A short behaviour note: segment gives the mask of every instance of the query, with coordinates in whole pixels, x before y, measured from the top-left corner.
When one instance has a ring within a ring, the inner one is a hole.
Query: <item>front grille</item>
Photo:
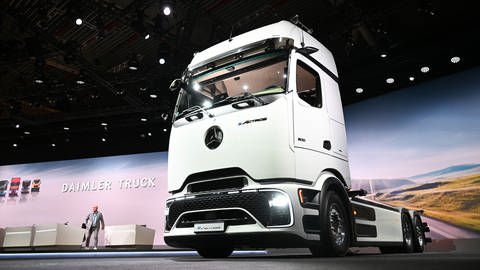
[[[227,178],[216,180],[208,181],[193,183],[188,185],[188,192],[192,193],[196,193],[208,191],[213,191],[233,189],[240,189],[244,187],[247,183],[247,179],[244,177],[230,177],[232,178]]]
[[[225,226],[236,225],[255,224],[255,221],[245,211],[237,209],[231,209],[229,210],[205,211],[199,212],[195,212],[182,215],[177,224],[177,228],[184,228],[193,227],[197,223],[225,222]]]
[[[241,192],[230,194],[226,193],[218,193],[198,196],[191,198],[180,200],[176,200],[171,203],[169,208],[166,226],[167,231],[171,229],[178,218],[183,213],[189,211],[196,211],[212,209],[233,208],[237,208],[244,209],[254,216],[264,227],[275,225],[288,225],[291,221],[291,214],[289,208],[282,210],[271,208],[269,202],[274,195],[279,193],[275,191],[261,192],[256,191],[254,192]]]

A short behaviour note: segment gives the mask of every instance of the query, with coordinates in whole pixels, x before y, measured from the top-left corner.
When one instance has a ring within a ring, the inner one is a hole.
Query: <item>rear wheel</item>
[[[196,249],[199,255],[200,255],[205,258],[224,258],[228,257],[232,254],[233,250],[233,248],[231,247],[225,247],[221,248],[200,248]]]
[[[401,216],[402,227],[403,243],[401,247],[380,247],[381,252],[384,253],[412,253],[414,249],[414,235],[412,227],[412,222],[408,214],[406,213],[402,213]]]
[[[422,220],[421,220],[420,216],[416,215],[415,215],[413,219],[413,220],[414,242],[413,240],[414,247],[413,251],[417,253],[421,253],[424,252],[426,242],[425,239],[425,234]]]
[[[324,207],[321,212],[321,232],[320,234],[321,246],[310,247],[311,253],[315,256],[343,256],[347,253],[350,243],[350,225],[345,204],[337,194],[333,191],[329,191],[326,196]]]

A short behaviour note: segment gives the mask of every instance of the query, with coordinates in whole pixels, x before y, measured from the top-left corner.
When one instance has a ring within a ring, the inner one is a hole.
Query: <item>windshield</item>
[[[243,98],[256,98],[263,105],[273,101],[264,97],[268,95],[284,93],[286,88],[287,68],[287,60],[288,55],[286,50],[269,52],[245,58],[239,56],[237,61],[226,64],[217,68],[210,68],[210,70],[199,72],[191,77],[186,87],[188,88],[181,91],[177,104],[175,118],[183,117],[189,113],[198,110],[216,107],[231,103]]]

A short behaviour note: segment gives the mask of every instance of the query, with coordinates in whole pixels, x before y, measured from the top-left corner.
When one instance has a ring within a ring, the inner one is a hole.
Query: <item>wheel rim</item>
[[[404,237],[405,244],[408,246],[411,246],[412,244],[412,232],[408,223],[408,217],[405,215],[403,215],[403,220],[402,224]]]
[[[345,239],[346,232],[345,231],[345,226],[344,222],[345,222],[342,214],[340,210],[336,204],[333,204],[330,208],[329,212],[330,232],[336,245],[342,245]]]
[[[423,247],[424,245],[423,231],[422,227],[423,225],[416,219],[415,225],[415,229],[417,238],[417,240],[419,247]]]

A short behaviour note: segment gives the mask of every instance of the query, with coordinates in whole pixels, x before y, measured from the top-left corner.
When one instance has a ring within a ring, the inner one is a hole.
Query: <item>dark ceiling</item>
[[[298,13],[302,23],[314,30],[313,35],[332,51],[337,61],[341,83],[341,95],[345,105],[476,66],[480,63],[477,11],[472,1],[401,0],[397,1],[323,0],[312,1],[274,0],[269,1],[193,0],[161,1],[103,0],[87,1],[65,0],[2,0],[0,9],[0,164],[7,164],[167,150],[170,122],[176,95],[168,90],[169,81],[180,75],[194,53],[240,33],[281,20],[288,20]],[[164,4],[172,4],[173,13],[167,17],[162,12]],[[454,56],[460,56],[460,62],[454,64],[449,60]],[[419,71],[422,66],[428,66],[431,70],[425,74]],[[394,78],[394,83],[386,84],[386,78]],[[77,17],[82,19],[82,25],[75,24]],[[158,61],[161,57],[167,61],[162,65]],[[360,94],[356,93],[357,87],[365,90]]]

